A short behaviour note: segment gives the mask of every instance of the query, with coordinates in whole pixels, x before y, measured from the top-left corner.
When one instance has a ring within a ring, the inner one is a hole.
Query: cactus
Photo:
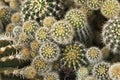
[[[119,45],[120,41],[119,20],[120,12],[119,5],[119,1],[115,0],[0,0],[0,80],[119,80],[120,73],[119,66],[120,58],[119,60],[120,54],[120,47]]]
[[[22,28],[23,26],[23,30],[27,35],[31,35],[36,34],[34,32],[36,31],[39,26],[37,22],[32,20],[30,20],[25,22],[24,21]]]
[[[120,63],[114,63],[114,64],[110,66],[109,71],[109,75],[112,80],[119,80],[120,78]]]
[[[88,76],[89,72],[87,68],[85,67],[80,67],[77,72],[76,74],[77,76],[77,80],[82,80],[86,78]]]
[[[6,27],[6,31],[5,29],[6,33],[13,34],[13,29],[15,28],[15,24],[13,23],[9,23]]]
[[[76,70],[83,64],[87,64],[87,62],[85,60],[85,48],[82,44],[76,43],[72,43],[74,44],[71,44],[67,46],[66,47],[64,50],[63,54],[62,55],[61,62],[61,66],[63,66]]]
[[[114,18],[114,17],[119,15],[120,11],[120,3],[116,0],[106,0],[102,5],[101,9],[101,13],[107,18]]]
[[[71,25],[66,21],[62,20],[63,21],[59,21],[53,24],[51,30],[50,31],[50,35],[53,40],[59,44],[68,44],[72,42],[74,34],[74,31]]]
[[[45,75],[43,80],[60,80],[59,75],[55,72],[51,72],[46,74]]]
[[[35,34],[35,37],[36,39],[40,44],[45,42],[49,41],[49,35],[50,37],[49,33],[49,29],[46,27],[42,27],[40,28],[39,28]]]
[[[30,42],[30,47],[32,51],[37,52],[39,49],[40,45],[37,40],[34,40]]]
[[[52,67],[53,66],[49,63],[43,60],[40,56],[36,56],[32,61],[31,66],[33,66],[38,73],[38,75],[43,75],[48,72],[51,71]]]
[[[87,50],[86,57],[90,63],[95,64],[101,61],[103,57],[102,53],[100,49],[96,47],[92,47]]]
[[[86,4],[87,0],[74,0],[75,4],[78,5],[82,5]]]
[[[69,11],[68,11],[65,16],[65,19],[76,29],[80,29],[85,26],[86,26],[87,22],[85,14],[81,11],[77,9],[73,9]]]
[[[7,6],[0,6],[0,20],[1,20],[3,24],[7,24],[10,20],[11,13],[11,9]]]
[[[40,53],[41,58],[48,62],[53,62],[57,60],[58,60],[58,59],[60,55],[60,50],[58,45],[54,43],[50,42],[47,42],[42,45],[41,46],[39,50],[39,55]]]
[[[108,72],[109,70],[110,64],[106,62],[99,62],[99,63],[94,65],[93,70],[93,76],[97,77],[96,78],[96,79],[101,80],[109,80],[110,79],[109,76]]]
[[[20,11],[21,7],[21,3],[20,0],[10,0],[9,3],[10,8],[14,11]]]
[[[11,19],[12,23],[13,23],[17,25],[22,25],[22,18],[20,17],[22,17],[20,12],[15,12],[17,13],[12,14]]]
[[[103,41],[108,48],[115,53],[119,53],[119,49],[120,45],[119,47],[120,37],[119,39],[120,35],[120,31],[119,33],[120,25],[120,18],[119,17],[115,17],[117,18],[111,19],[104,25],[103,34],[102,32],[103,36]]]
[[[43,21],[43,26],[50,28],[51,28],[51,27],[57,20],[53,17],[47,16],[49,17],[45,17],[45,19]]]
[[[101,6],[104,0],[89,0],[87,1],[87,5],[90,9],[94,10],[96,10],[100,9]]]

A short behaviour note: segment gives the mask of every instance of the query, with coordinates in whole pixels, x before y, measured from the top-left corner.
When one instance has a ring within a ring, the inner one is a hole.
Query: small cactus
[[[104,0],[106,1],[102,4],[101,9],[101,13],[107,18],[113,18],[119,15],[120,11],[120,3],[116,0]]]
[[[109,75],[112,80],[120,80],[120,63],[114,63],[114,64],[110,66],[109,71]]]
[[[93,70],[93,76],[97,77],[96,78],[96,79],[101,80],[109,80],[110,79],[109,76],[108,72],[109,70],[110,64],[106,62],[99,62],[99,63],[94,65]]]

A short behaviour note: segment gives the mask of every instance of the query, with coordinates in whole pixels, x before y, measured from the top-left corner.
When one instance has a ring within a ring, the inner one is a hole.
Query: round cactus
[[[50,66],[52,65],[42,59],[41,58],[40,56],[36,56],[33,60],[31,64],[31,66],[33,66],[35,68],[39,75],[42,75],[49,72],[50,71],[51,71],[52,66]]]
[[[120,3],[116,0],[105,0],[105,1],[102,5],[101,9],[101,13],[107,18],[112,18],[119,15],[120,11]]]
[[[86,17],[84,13],[78,9],[73,9],[69,11],[68,11],[65,16],[65,19],[76,29],[80,29],[86,25],[87,23],[86,24],[87,20]]]
[[[112,65],[109,69],[109,75],[112,80],[120,80],[120,63],[116,63]]]
[[[23,32],[18,36],[19,38],[18,39],[18,43],[22,44],[23,45],[27,45],[30,41],[31,39],[32,38],[25,33]]]
[[[58,73],[54,72],[50,72],[46,74],[45,75],[43,80],[60,80]]]
[[[25,68],[23,72],[24,72],[23,75],[24,77],[28,79],[32,79],[35,78],[35,77],[37,73],[35,69],[31,66],[29,66]]]
[[[35,36],[36,39],[40,44],[45,42],[49,41],[49,33],[48,35],[49,29],[46,27],[42,27],[40,28],[36,31]]]
[[[46,27],[51,28],[51,27],[57,20],[53,17],[48,16],[50,17],[45,17],[45,19],[43,21],[43,25]]]
[[[15,11],[19,11],[21,7],[21,5],[20,0],[10,0],[9,3],[10,8],[14,10]]]
[[[84,46],[82,44],[74,43],[75,44],[71,44],[67,46],[66,47],[64,50],[63,55],[62,53],[62,57],[60,61],[62,66],[64,66],[68,68],[70,68],[74,70],[78,70],[76,69],[78,68],[82,65],[80,64],[86,64],[86,61],[83,59],[85,59],[85,55],[86,51]]]
[[[104,0],[87,0],[87,5],[90,9],[95,10],[101,9],[100,8]]]
[[[24,4],[22,9],[23,17],[24,21],[28,19],[32,19],[36,20],[41,24],[42,23],[44,18],[47,16],[54,16],[58,18],[60,18],[62,13],[60,12],[63,11],[63,7],[60,1],[58,0],[50,0],[52,1],[48,0],[26,0]]]
[[[25,60],[30,59],[30,49],[26,47],[22,47],[22,48],[19,53],[20,53],[20,55],[21,59]]]
[[[120,49],[120,44],[119,46],[120,40],[120,18],[119,17],[115,17],[117,18],[111,19],[104,25],[103,34],[103,41],[109,49],[110,50],[114,52],[114,53],[118,53],[120,51],[119,47]]]
[[[31,20],[24,22],[22,28],[23,26],[23,30],[26,34],[31,35],[32,34],[33,35],[39,26],[37,22],[32,20]]]
[[[0,6],[0,20],[3,21],[1,22],[5,24],[9,22],[10,21],[11,13],[11,9],[7,6]]]
[[[34,40],[31,42],[30,41],[30,46],[32,51],[37,52],[39,50],[40,44],[39,45],[38,41]]]
[[[12,13],[11,19],[12,23],[16,24],[17,25],[21,25],[22,24],[21,13],[17,12],[13,14]]]
[[[109,80],[109,76],[108,72],[109,70],[110,64],[106,62],[101,62],[99,63],[94,65],[93,70],[93,76],[97,77],[96,78],[96,79],[101,80]]]
[[[43,43],[45,44],[41,45],[39,52],[40,55],[42,59],[43,59],[48,62],[52,62],[57,60],[58,59],[60,54],[60,50],[57,44],[50,42],[46,42],[48,43]]]
[[[13,34],[16,38],[17,37],[21,34],[22,30],[22,27],[20,26],[15,26],[13,29]]]
[[[103,56],[102,57],[102,53],[100,49],[96,47],[92,47],[88,49],[86,55],[86,57],[90,63],[95,64],[100,61],[101,61]]]
[[[52,28],[51,26],[50,34],[53,40],[59,44],[66,44],[71,43],[74,35],[74,31],[71,25],[66,21],[62,20],[63,21],[59,21],[53,24]]]
[[[15,29],[15,24],[11,23],[9,23],[6,27],[6,33],[8,33],[12,34],[13,32],[14,27]],[[19,32],[18,31],[18,33],[19,33]]]

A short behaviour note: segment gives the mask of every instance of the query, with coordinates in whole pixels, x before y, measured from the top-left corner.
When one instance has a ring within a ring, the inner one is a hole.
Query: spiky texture
[[[51,71],[52,66],[51,65],[51,64],[43,60],[40,56],[36,56],[33,60],[31,64],[31,66],[33,66],[36,70],[38,73],[38,75],[43,75],[45,73],[49,73],[47,72]]]
[[[82,7],[85,3],[86,5],[87,0],[74,0],[74,1],[76,5],[80,5],[81,6],[82,4]]]
[[[95,75],[96,79],[101,80],[109,80],[108,69],[109,71],[110,64],[106,62],[101,62],[99,63],[94,65],[92,73],[94,77]]]
[[[14,42],[15,40],[13,36],[9,34],[5,33],[1,34],[0,35],[0,41],[9,41],[7,42],[12,41]]]
[[[58,0],[50,0],[52,1],[48,0],[26,0],[26,1],[23,6],[22,13],[23,13],[23,17],[24,21],[28,19],[31,19],[36,20],[41,24],[42,23],[44,18],[47,16],[54,16],[58,18],[60,18],[62,13],[60,12],[63,11],[63,6],[62,6],[60,1]]]
[[[59,44],[67,44],[72,42],[74,34],[74,31],[72,27],[67,21],[66,21],[63,20],[59,21],[53,24],[52,28],[51,26],[50,34],[52,39]]]
[[[26,34],[27,33],[22,32],[18,37],[19,37],[17,40],[18,43],[24,45],[24,46],[28,46],[29,41],[30,43],[31,37]]]
[[[111,66],[109,69],[109,75],[112,80],[120,80],[120,63],[115,63],[112,65]]]
[[[71,44],[67,46],[66,47],[63,52],[62,57],[60,61],[61,62],[61,66],[66,66],[64,67],[70,68],[74,70],[78,70],[76,69],[78,68],[82,65],[80,64],[84,64],[82,63],[86,64],[85,57],[85,51],[86,53],[85,49],[86,50],[84,46],[83,45],[78,43],[73,43],[75,44]]]
[[[22,48],[19,53],[20,53],[20,57],[26,60],[29,59],[30,59],[30,55],[31,51],[30,49],[26,47],[22,47]]]
[[[36,31],[35,36],[36,39],[40,44],[45,42],[49,41],[49,29],[46,27],[42,27],[40,28]]]
[[[13,29],[15,28],[15,24],[13,23],[9,23],[6,27],[6,33],[14,34],[13,33]]]
[[[93,11],[86,5],[82,5],[84,6],[81,6],[79,10],[81,10],[86,16],[87,17],[88,17],[93,14],[92,13]]]
[[[11,19],[12,23],[16,24],[17,25],[21,25],[22,24],[22,20],[21,17],[22,17],[20,12],[15,12],[17,13],[12,14]]]
[[[42,45],[41,46],[39,50],[39,55],[40,53],[41,58],[48,62],[52,62],[57,60],[59,58],[60,54],[60,49],[58,45],[52,42],[47,42]]]
[[[86,45],[86,46],[90,46],[92,43],[92,38],[91,34],[92,36],[92,31],[90,27],[91,26],[86,25],[88,26],[85,26],[79,30],[77,30],[75,37],[78,41]]]
[[[50,16],[46,17],[45,18],[43,21],[43,26],[50,28],[51,28],[52,25],[57,21],[54,17]]]
[[[30,47],[32,51],[37,52],[39,50],[40,44],[39,45],[38,41],[34,40],[31,42],[30,43]]]
[[[81,29],[83,27],[87,24],[86,21],[87,23],[86,17],[84,13],[78,9],[73,9],[69,11],[68,11],[65,16],[65,18],[73,27],[73,28],[77,29]]]
[[[119,46],[120,40],[120,18],[119,17],[115,17],[117,18],[111,19],[102,27],[104,27],[103,31],[102,35],[103,33],[103,41],[109,49],[115,53],[118,53],[120,50],[120,44]]]
[[[1,22],[5,24],[9,22],[10,20],[11,13],[11,9],[7,6],[0,6],[0,20],[3,21]]]
[[[84,80],[86,76],[87,77],[89,73],[89,72],[87,68],[85,67],[80,67],[77,72],[76,74],[77,76],[77,80]]]
[[[101,9],[100,8],[104,0],[87,0],[87,5],[90,9],[95,10]]]
[[[22,28],[23,26],[23,31],[28,35],[34,35],[35,33],[35,32],[39,26],[39,25],[36,21],[32,20],[27,20],[29,21],[24,22]]]
[[[29,66],[25,68],[23,72],[23,76],[28,79],[34,79],[37,73],[37,72],[34,67],[30,66]]]
[[[87,50],[86,57],[90,63],[95,64],[102,60],[102,56],[103,58],[101,50],[99,48],[95,47],[91,47]]]
[[[17,37],[22,33],[22,27],[20,26],[15,26],[13,29],[13,34],[16,38]]]
[[[116,0],[105,0],[105,1],[102,5],[101,9],[101,13],[107,18],[114,18],[114,17],[119,15],[120,11],[120,3]]]
[[[10,0],[9,3],[10,8],[14,10],[15,11],[20,11],[21,5],[20,0]]]
[[[42,80],[60,80],[58,73],[54,72],[50,72],[44,75],[44,79]]]

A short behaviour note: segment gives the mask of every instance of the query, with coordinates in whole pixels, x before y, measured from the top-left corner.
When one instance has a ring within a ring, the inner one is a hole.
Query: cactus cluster
[[[0,80],[120,80],[120,0],[0,0]]]

